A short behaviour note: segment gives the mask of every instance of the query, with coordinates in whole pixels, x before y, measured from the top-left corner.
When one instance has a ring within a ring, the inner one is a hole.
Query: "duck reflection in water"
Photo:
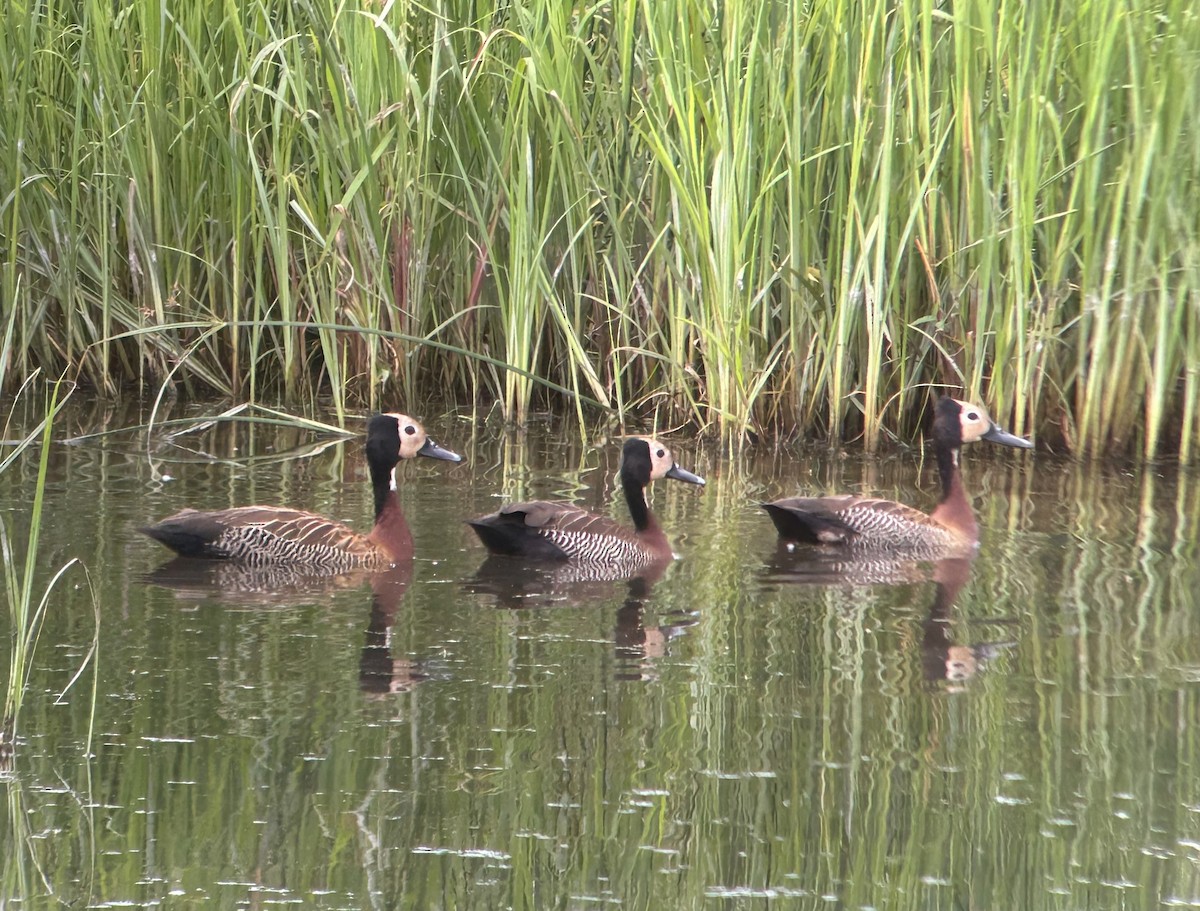
[[[287,565],[279,564],[256,566],[236,561],[217,561],[176,556],[140,578],[144,583],[172,590],[178,600],[216,600],[228,606],[259,609],[292,607],[312,603],[338,591],[349,591],[360,587],[370,573],[364,570],[338,573],[307,565]]]
[[[612,597],[620,583],[635,583],[642,594],[647,595],[655,583],[663,577],[671,564],[660,562],[636,569],[599,563],[537,561],[516,559],[500,555],[489,555],[480,565],[473,577],[464,583],[465,590],[472,593],[493,596],[498,607],[512,608],[580,605]]]
[[[955,685],[964,683],[976,674],[983,664],[1004,649],[1015,646],[1015,641],[997,641],[962,645],[952,635],[956,602],[971,577],[974,554],[932,561],[904,559],[882,554],[851,554],[812,549],[793,552],[782,545],[765,567],[762,579],[767,585],[800,585],[830,588],[851,588],[880,585],[917,585],[933,581],[934,597],[926,617],[922,622],[921,658],[924,678],[932,682],[943,680]],[[992,625],[1011,621],[991,620]]]
[[[614,598],[623,583],[627,594],[616,614],[613,640],[616,663],[615,677],[619,680],[648,680],[655,675],[654,662],[666,656],[668,644],[698,622],[695,612],[675,612],[667,622],[656,625],[646,623],[646,609],[653,586],[667,573],[670,563],[652,564],[631,575],[628,569],[592,564],[515,561],[508,557],[492,555],[485,559],[472,579],[463,585],[470,593],[491,596],[497,608],[512,609],[581,606]]]
[[[409,658],[392,657],[391,630],[412,578],[413,562],[405,560],[383,572],[360,571],[334,574],[301,565],[252,566],[237,562],[179,558],[168,561],[142,577],[144,582],[171,590],[180,601],[215,601],[229,608],[260,611],[273,609],[280,610],[327,601],[331,594],[359,589],[368,581],[371,596],[367,629],[359,663],[360,686],[364,693],[376,696],[408,692],[421,682],[434,676],[423,662]]]
[[[921,646],[923,672],[926,680],[933,682],[944,680],[951,684],[960,685],[973,677],[984,663],[994,657],[1003,649],[1015,647],[1016,641],[999,641],[965,645],[957,643],[951,634],[954,608],[959,595],[970,577],[973,557],[943,559],[933,565],[934,598],[927,617],[923,623],[923,633]]]
[[[805,548],[793,550],[786,542],[779,542],[773,555],[765,564],[762,580],[766,584],[839,586],[856,587],[860,586],[913,584],[930,581],[932,575],[930,561],[882,551],[876,552],[837,550],[825,548]]]
[[[371,603],[368,626],[359,664],[360,687],[365,694],[379,698],[411,691],[420,683],[438,676],[431,672],[427,663],[408,657],[394,657],[392,650],[392,631],[398,610],[404,598],[411,576],[411,563],[403,576],[396,570],[371,576]]]
[[[629,589],[626,600],[616,613],[616,623],[613,635],[615,664],[615,678],[620,681],[647,681],[657,677],[657,662],[667,656],[668,643],[699,622],[696,613],[677,612],[669,622],[652,625],[645,623],[644,610],[651,584],[643,578],[629,579]]]

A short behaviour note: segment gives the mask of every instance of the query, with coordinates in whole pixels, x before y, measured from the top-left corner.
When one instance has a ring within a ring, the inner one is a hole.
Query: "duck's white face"
[[[706,483],[703,478],[681,468],[676,463],[670,450],[658,441],[652,438],[642,438],[649,448],[651,464],[650,481],[668,478],[702,486]]]
[[[427,438],[425,430],[421,424],[409,416],[398,413],[388,413],[388,416],[397,421],[400,442],[399,453],[401,459],[409,459],[417,457],[424,446]]]
[[[963,443],[977,442],[992,429],[993,423],[985,409],[980,406],[961,400],[954,400],[960,407],[961,438]]]
[[[1028,440],[1006,432],[992,420],[984,408],[975,404],[954,399],[960,410],[961,439],[964,444],[982,440],[1016,448],[1030,449],[1034,448],[1034,444]]]
[[[419,456],[457,463],[463,460],[460,455],[442,447],[429,438],[423,426],[413,418],[399,413],[389,413],[386,415],[396,421],[399,438],[399,458],[404,459],[411,459]]]
[[[669,449],[659,442],[651,438],[645,438],[650,449],[651,465],[651,480],[657,480],[665,477],[675,464],[673,456]]]

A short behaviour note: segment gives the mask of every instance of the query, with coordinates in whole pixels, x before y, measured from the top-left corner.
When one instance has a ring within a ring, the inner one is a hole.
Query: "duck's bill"
[[[665,477],[697,485],[704,486],[705,482],[704,478],[680,468],[678,465],[673,465],[666,473]]]
[[[1026,439],[1004,431],[999,425],[993,424],[991,428],[984,434],[982,435],[981,439],[991,442],[1012,447],[1026,449],[1030,449],[1034,448],[1034,443]]]
[[[459,462],[463,461],[463,457],[456,453],[440,446],[431,439],[426,438],[426,441],[417,454],[420,456],[449,461],[454,462]]]

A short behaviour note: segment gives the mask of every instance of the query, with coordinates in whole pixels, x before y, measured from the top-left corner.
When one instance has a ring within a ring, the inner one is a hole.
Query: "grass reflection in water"
[[[630,907],[762,907],[780,898],[802,906],[1119,908],[1196,900],[1196,682],[1200,660],[1193,520],[1200,510],[1194,477],[978,455],[967,467],[984,543],[969,567],[925,565],[912,578],[804,579],[777,554],[774,530],[754,504],[796,490],[854,490],[927,504],[936,497],[929,471],[914,492],[914,454],[866,462],[807,451],[732,460],[673,441],[710,483],[702,497],[680,484],[656,490],[654,507],[682,557],[653,580],[555,579],[552,570],[495,572],[461,518],[490,511],[503,498],[562,497],[621,518],[612,447],[531,434],[517,458],[483,437],[461,447],[477,471],[449,476],[425,465],[406,466],[401,501],[414,533],[416,560],[393,577],[359,577],[317,587],[292,579],[210,578],[192,588],[159,574],[161,557],[134,529],[191,502],[290,502],[365,528],[372,509],[356,442],[248,472],[237,453],[287,452],[305,438],[301,430],[213,428],[195,447],[222,459],[156,464],[178,480],[162,483],[139,451],[116,440],[51,450],[40,558],[46,568],[77,556],[93,571],[102,615],[94,748],[84,756],[92,707],[78,694],[53,704],[90,640],[86,592],[64,588],[48,615],[22,723],[26,735],[3,835],[24,845],[24,873],[5,877],[5,900],[47,895],[96,905],[290,900],[317,907],[576,907],[608,901]],[[0,478],[0,497],[20,517],[36,465],[19,461]]]

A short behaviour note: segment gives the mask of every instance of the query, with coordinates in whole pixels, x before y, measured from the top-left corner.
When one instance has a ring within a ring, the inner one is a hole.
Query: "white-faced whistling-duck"
[[[621,566],[633,570],[672,558],[673,554],[666,536],[646,502],[645,489],[652,480],[670,478],[704,486],[704,479],[677,466],[669,450],[654,439],[631,438],[624,445],[619,477],[634,524],[632,529],[567,503],[536,501],[512,504],[493,514],[467,521],[492,553],[540,559]]]
[[[343,524],[312,513],[271,506],[251,506],[212,511],[186,509],[142,531],[184,557],[233,560],[251,565],[302,564],[336,573],[357,569],[381,569],[412,558],[413,541],[395,492],[394,470],[401,460],[421,456],[455,462],[463,461],[461,456],[437,445],[418,422],[402,414],[390,413],[373,416],[368,425],[365,448],[374,496],[376,522],[368,535],[359,534]]]
[[[794,497],[763,504],[776,526],[782,542],[836,545],[868,549],[902,550],[916,556],[931,558],[975,548],[978,542],[978,527],[960,476],[959,457],[962,444],[983,440],[1019,448],[1033,448],[1032,442],[1005,432],[977,405],[946,397],[937,401],[932,433],[943,498],[930,515],[893,501],[848,495],[811,498]]]

